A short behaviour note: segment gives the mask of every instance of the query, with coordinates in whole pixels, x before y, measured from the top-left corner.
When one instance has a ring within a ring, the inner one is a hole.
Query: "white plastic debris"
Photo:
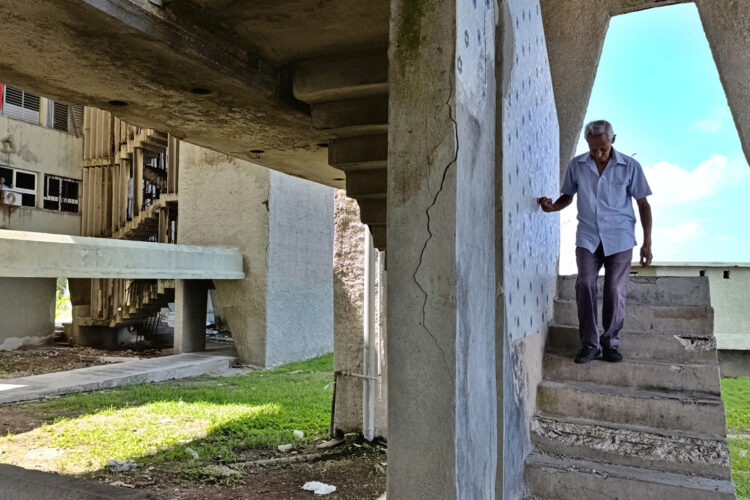
[[[290,451],[293,447],[293,445],[291,444],[283,444],[285,445],[280,445],[277,447],[279,451],[284,452]]]
[[[189,447],[186,447],[185,450],[187,453],[191,455],[193,459],[198,459],[199,457],[198,453],[196,451]]]
[[[112,472],[126,472],[138,466],[136,462],[132,460],[127,460],[109,459],[107,464]]]
[[[294,430],[293,433],[294,437],[298,439],[300,439],[304,438],[304,432],[300,430]]]
[[[303,490],[312,491],[317,495],[326,495],[336,491],[336,486],[331,485],[316,481],[312,481],[304,484],[302,487]]]

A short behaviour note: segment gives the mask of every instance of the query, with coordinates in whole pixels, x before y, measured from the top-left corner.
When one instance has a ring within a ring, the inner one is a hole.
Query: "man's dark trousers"
[[[619,348],[619,335],[624,325],[626,294],[632,256],[632,248],[628,250],[605,257],[601,243],[593,254],[586,248],[576,247],[576,258],[578,273],[575,287],[579,321],[579,331],[582,349],[612,348]],[[605,270],[603,293],[602,321],[604,330],[600,338],[598,330],[597,296],[597,276],[603,265]]]

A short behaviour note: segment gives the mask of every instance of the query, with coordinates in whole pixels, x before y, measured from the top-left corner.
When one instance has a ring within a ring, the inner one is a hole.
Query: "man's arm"
[[[652,216],[651,209],[646,197],[637,200],[640,218],[643,229],[643,244],[640,251],[640,264],[645,267],[651,264],[652,260],[651,244]]]
[[[563,194],[554,202],[549,198],[545,197],[538,198],[538,202],[544,212],[554,212],[559,211],[565,208],[571,204],[573,200],[573,195]]]

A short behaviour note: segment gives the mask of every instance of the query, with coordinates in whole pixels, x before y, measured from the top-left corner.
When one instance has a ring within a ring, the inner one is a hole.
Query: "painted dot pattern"
[[[552,302],[549,291],[554,290],[557,277],[557,260],[559,253],[559,217],[541,211],[536,200],[540,196],[556,197],[559,192],[559,132],[540,10],[538,0],[508,0],[508,5],[513,21],[515,49],[507,94],[503,96],[503,185],[504,287],[506,294],[506,331],[512,340],[543,332],[551,315]],[[513,301],[513,295],[521,299]]]

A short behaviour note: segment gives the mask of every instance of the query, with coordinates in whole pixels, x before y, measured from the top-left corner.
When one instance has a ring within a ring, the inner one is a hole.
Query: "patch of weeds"
[[[722,395],[726,408],[727,428],[731,431],[750,430],[750,377],[741,377],[739,378],[722,378],[721,383]]]
[[[742,438],[730,438],[729,440],[731,463],[732,461],[732,477],[734,481],[737,492],[738,498],[750,498],[750,439]]]
[[[173,468],[173,472],[179,477],[186,480],[217,484],[224,486],[233,486],[244,482],[244,474],[238,470],[236,474],[228,475],[221,472],[217,469],[213,468],[211,464],[203,464],[196,462],[197,463],[183,464]]]
[[[190,445],[201,460],[225,462],[237,459],[236,451],[249,448],[272,448],[280,444],[299,443],[326,435],[329,423],[332,389],[333,355],[328,355],[304,362],[292,363],[275,369],[231,377],[198,377],[192,380],[204,382],[195,384],[175,383],[147,384],[87,394],[73,394],[52,400],[24,404],[24,410],[50,423],[26,433],[0,439],[0,462],[21,465],[34,463],[34,448],[54,449],[57,455],[44,467],[49,470],[83,473],[103,469],[108,459],[132,459],[144,464],[185,461],[194,458],[185,448]],[[305,436],[301,441],[293,437],[293,430],[302,430]]]

